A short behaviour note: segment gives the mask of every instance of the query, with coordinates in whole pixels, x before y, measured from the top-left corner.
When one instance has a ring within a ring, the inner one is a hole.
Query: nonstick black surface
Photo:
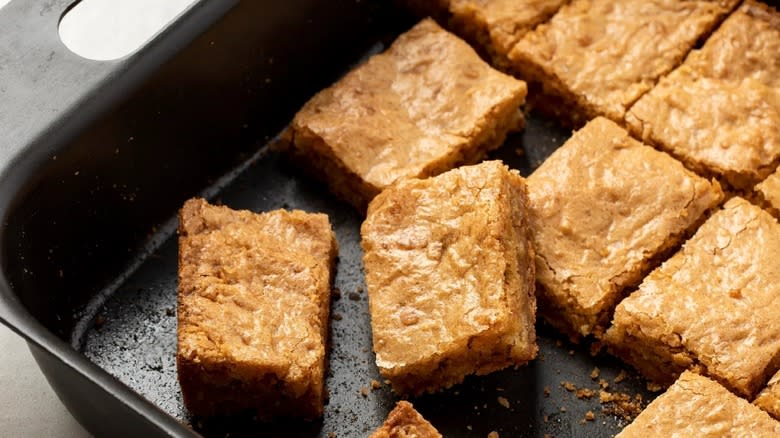
[[[238,209],[261,211],[284,208],[328,213],[341,249],[335,285],[340,292],[332,301],[330,369],[326,379],[330,397],[322,421],[308,423],[289,420],[275,424],[258,424],[250,418],[227,418],[207,421],[191,418],[183,406],[175,372],[177,240],[171,226],[154,237],[164,243],[114,290],[107,290],[97,298],[91,314],[86,315],[73,336],[73,343],[92,361],[181,421],[207,436],[315,436],[364,437],[381,424],[397,399],[386,384],[371,390],[371,380],[381,381],[372,350],[367,298],[364,286],[359,238],[360,215],[349,206],[334,199],[319,183],[304,178],[277,153],[265,148],[244,167],[226,177],[222,187],[212,187],[212,201]],[[645,390],[646,384],[631,369],[603,353],[592,357],[587,342],[576,346],[542,323],[538,324],[540,355],[529,365],[480,377],[468,377],[465,382],[439,394],[418,397],[411,401],[445,436],[485,436],[494,430],[504,437],[544,436],[569,437],[611,437],[628,422],[607,410],[614,406],[600,403],[598,393],[601,378],[609,384],[608,390],[642,396],[646,403],[654,396]],[[511,136],[493,155],[527,175],[571,135],[551,122],[531,114],[525,131]],[[593,399],[581,399],[563,386],[564,382],[595,391]],[[624,369],[629,377],[616,384],[615,377]],[[600,369],[599,378],[590,378],[595,366]],[[588,410],[595,414],[592,421],[585,420]]]

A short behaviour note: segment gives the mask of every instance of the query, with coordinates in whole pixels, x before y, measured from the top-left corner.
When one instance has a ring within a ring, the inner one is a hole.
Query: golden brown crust
[[[780,423],[771,419],[768,415],[746,401],[736,396],[715,382],[691,372],[685,372],[666,392],[657,398],[628,426],[615,438],[639,438],[669,436],[685,436],[705,438],[719,438],[728,436],[739,437],[743,436],[770,437],[780,435]]]
[[[325,354],[332,273],[338,246],[326,215],[282,210],[260,214],[210,205],[202,199],[192,199],[186,202],[180,213],[179,238],[178,335],[177,366],[185,404],[193,414],[205,416],[235,413],[253,409],[261,419],[283,414],[311,418],[320,416],[323,410]]]
[[[540,313],[552,323],[575,338],[591,334],[599,334],[609,321],[610,313],[627,288],[636,284],[653,266],[654,258],[675,246],[689,230],[700,222],[708,210],[718,204],[723,196],[718,184],[710,182],[685,169],[674,159],[631,138],[626,131],[607,119],[598,117],[578,131],[528,178],[531,212],[531,229],[537,253],[537,280],[543,286],[538,290]]]
[[[512,365],[521,365],[536,356],[535,328],[535,311],[533,250],[527,235],[526,210],[527,195],[523,178],[499,162],[491,161],[479,165],[462,167],[433,178],[401,181],[372,200],[361,232],[374,346],[380,371],[390,381],[395,391],[404,394],[417,394],[439,390],[460,382],[468,373],[484,374]]]
[[[645,278],[638,290],[620,303],[615,312],[613,323],[605,338],[610,350],[637,368],[648,377],[661,383],[669,383],[686,368],[695,368],[717,380],[738,394],[751,399],[780,365],[780,327],[776,324],[780,310],[780,284],[775,262],[780,259],[780,225],[768,213],[736,196],[705,222],[680,251]]]
[[[436,175],[460,164],[477,162],[490,150],[499,147],[508,132],[520,128],[523,121],[519,109],[526,95],[525,83],[492,69],[467,44],[429,20],[423,21],[401,36],[386,52],[375,56],[349,73],[337,83],[314,96],[297,114],[292,125],[292,153],[318,176],[325,179],[333,192],[363,210],[372,197],[399,179]]]
[[[643,94],[652,88],[656,80],[679,64],[698,39],[707,34],[739,1],[733,0],[718,1],[636,0],[575,0],[562,8],[552,19],[524,36],[510,52],[509,59],[519,76],[540,87],[543,93],[536,97],[540,102],[541,109],[551,111],[564,122],[577,126],[601,114],[621,124],[626,110]],[[548,97],[564,106],[544,104]]]
[[[442,438],[442,435],[424,418],[416,411],[411,403],[404,401],[399,401],[396,406],[389,414],[384,424],[369,437],[372,438]]]
[[[509,70],[508,54],[519,40],[523,36],[537,25],[549,19],[567,0],[450,0],[449,5],[449,25],[457,33],[476,45],[489,56],[495,66],[503,70]]]
[[[753,403],[768,413],[776,419],[780,420],[780,372],[777,372],[770,380],[767,385],[759,394],[756,398]]]
[[[701,174],[716,176],[733,188],[745,193],[771,173],[780,162],[780,119],[780,46],[780,15],[768,6],[752,1],[748,1],[721,24],[700,50],[693,51],[682,66],[673,72],[634,105],[626,116],[626,122],[636,136],[670,153]]]

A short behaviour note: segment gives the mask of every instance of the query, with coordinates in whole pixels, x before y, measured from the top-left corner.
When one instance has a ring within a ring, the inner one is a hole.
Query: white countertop
[[[0,389],[0,435],[10,437],[27,437],[31,438],[46,437],[81,438],[90,436],[69,413],[49,385],[32,356],[25,341],[0,323]]]

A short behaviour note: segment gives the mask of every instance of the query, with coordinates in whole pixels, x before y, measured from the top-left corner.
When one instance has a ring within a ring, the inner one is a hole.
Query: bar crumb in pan
[[[704,175],[715,175],[731,187],[742,193],[748,192],[774,170],[780,160],[780,41],[780,15],[772,8],[758,2],[748,0],[720,26],[699,50],[693,51],[682,65],[637,102],[626,115],[626,122],[635,135],[677,157],[689,167]]]
[[[780,436],[780,422],[775,421],[764,412],[742,399],[736,396],[714,381],[691,372],[684,372],[669,389],[650,404],[635,420],[616,436],[616,438],[679,437],[715,438],[752,436],[757,437],[765,437]]]
[[[389,414],[384,424],[368,438],[442,438],[442,435],[423,417],[414,408],[412,404],[406,401],[399,401],[396,406]]]
[[[442,29],[432,20],[426,19],[399,37],[386,52],[372,57],[332,86],[318,93],[295,116],[289,132],[292,137],[289,148],[294,160],[315,176],[327,182],[333,193],[363,212],[371,198],[399,179],[436,175],[459,165],[478,162],[487,152],[500,146],[509,132],[521,128],[524,122],[519,107],[525,102],[526,84],[491,68],[463,41]]]
[[[198,416],[227,415],[251,410],[261,420],[277,416],[319,417],[323,414],[325,360],[331,283],[338,246],[326,215],[282,210],[259,214],[210,205],[202,199],[194,199],[185,203],[180,213],[179,240],[178,350],[177,355],[178,374],[185,404],[190,412]]]
[[[752,399],[780,365],[780,225],[770,214],[736,196],[706,221],[680,251],[645,278],[638,290],[620,303],[615,312],[613,323],[605,337],[609,349],[655,382],[669,385],[684,369],[694,369],[717,380],[742,397]]]
[[[389,380],[396,393],[414,395],[441,390],[460,382],[469,374],[483,375],[510,366],[522,365],[536,356],[534,277],[533,250],[527,232],[527,194],[523,178],[496,160],[477,165],[462,167],[432,178],[404,180],[389,188],[371,202],[361,233],[376,361],[382,375]]]
[[[588,120],[600,115],[622,123],[626,111],[637,99],[654,86],[656,80],[679,64],[700,38],[706,35],[737,4],[738,0],[703,1],[655,0],[575,0],[565,6],[547,23],[542,24],[519,41],[508,57],[518,75],[529,82],[533,90],[539,89],[540,93],[532,93],[532,105],[559,118],[564,123],[579,127]]]
[[[767,385],[759,394],[756,398],[753,403],[767,412],[776,419],[780,420],[780,371],[770,379]]]
[[[723,195],[717,182],[711,182],[685,169],[677,160],[631,138],[625,130],[606,118],[600,117],[588,123],[557,150],[528,178],[531,212],[531,228],[536,251],[537,287],[540,314],[574,340],[592,334],[599,336],[608,324],[611,313],[628,288],[636,285],[666,253],[680,243],[689,231],[702,222],[707,212],[722,200]]]

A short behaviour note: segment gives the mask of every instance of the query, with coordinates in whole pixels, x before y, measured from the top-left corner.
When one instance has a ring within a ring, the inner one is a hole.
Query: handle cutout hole
[[[105,61],[118,59],[131,54],[140,48],[180,14],[196,0],[82,0],[64,14],[59,25],[59,35],[61,40],[69,50],[80,56],[88,59]]]

